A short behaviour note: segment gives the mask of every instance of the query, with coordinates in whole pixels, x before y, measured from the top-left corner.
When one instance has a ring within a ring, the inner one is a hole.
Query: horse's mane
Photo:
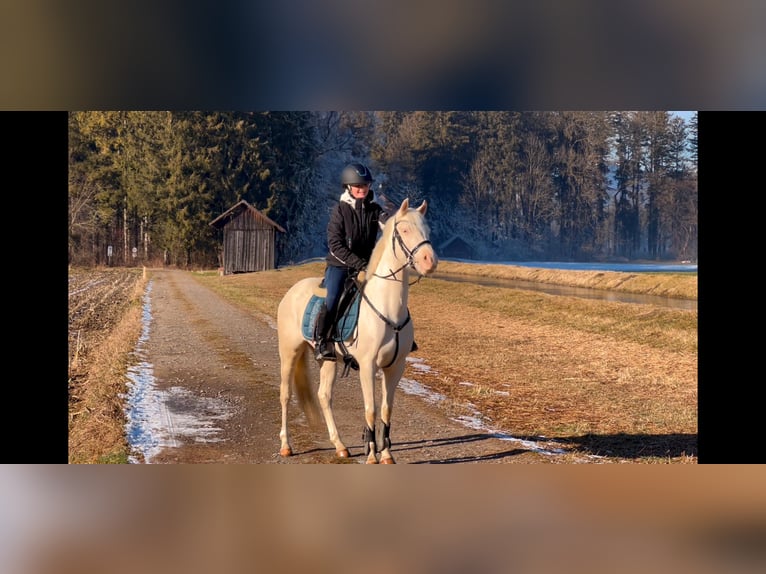
[[[375,245],[367,267],[367,277],[370,277],[375,272],[385,250],[387,245],[391,242],[393,233],[396,212],[390,216],[384,225],[382,234]]]

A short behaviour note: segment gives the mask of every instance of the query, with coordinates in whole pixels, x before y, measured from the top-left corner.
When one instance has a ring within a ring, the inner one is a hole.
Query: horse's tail
[[[303,344],[303,349],[299,354],[295,365],[294,376],[294,384],[295,394],[298,400],[299,405],[307,417],[308,421],[311,426],[317,426],[321,424],[321,417],[316,395],[312,390],[309,374],[309,368],[310,348],[307,344]]]

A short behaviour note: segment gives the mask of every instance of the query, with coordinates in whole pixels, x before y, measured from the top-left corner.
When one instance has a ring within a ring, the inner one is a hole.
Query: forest
[[[416,205],[427,199],[431,238],[438,251],[458,239],[470,249],[471,257],[488,261],[574,261],[697,260],[698,212],[697,153],[697,113],[687,121],[666,111],[218,111],[73,111],[68,113],[68,258],[71,265],[170,265],[185,268],[214,268],[220,266],[222,232],[209,223],[243,199],[287,230],[277,234],[277,266],[290,264],[326,254],[325,228],[330,211],[342,192],[339,177],[344,165],[355,160],[369,165],[374,177],[373,191],[383,207],[394,208],[407,196]]]

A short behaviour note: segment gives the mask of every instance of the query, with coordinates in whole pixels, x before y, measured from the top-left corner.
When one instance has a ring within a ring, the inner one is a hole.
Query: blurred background
[[[763,467],[660,465],[551,466],[509,465],[369,468],[363,465],[178,466],[154,465],[76,466],[3,466],[0,470],[0,569],[5,574],[177,573],[246,572],[379,573],[535,572],[642,573],[763,573],[766,566],[766,498]]]
[[[573,109],[760,110],[766,101],[766,36],[762,32],[766,5],[753,0],[726,4],[709,0],[627,0],[620,2],[471,2],[436,0],[387,3],[290,0],[284,2],[215,4],[134,2],[120,6],[94,1],[9,0],[3,4],[0,26],[0,110],[195,109],[234,110],[411,109]],[[763,467],[749,465],[533,467],[510,465],[470,468],[369,468],[344,465],[240,467],[6,465],[0,468],[0,569],[4,574],[181,573],[246,571],[287,572],[556,572],[576,566],[583,572],[722,572],[734,574],[766,571],[766,493]]]
[[[159,3],[142,0],[119,4],[82,0],[63,3],[50,0],[5,1],[0,27],[0,106],[5,110],[186,109],[251,110],[303,110],[468,109],[559,110],[632,109],[728,110],[763,109],[766,97],[766,36],[762,33],[766,4],[752,0],[730,3],[707,0],[642,0],[571,2],[476,1],[440,0],[373,2],[292,0],[287,2]]]

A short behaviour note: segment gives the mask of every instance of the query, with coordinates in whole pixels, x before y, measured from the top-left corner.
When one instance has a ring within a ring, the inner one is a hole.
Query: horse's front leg
[[[359,374],[364,402],[365,427],[362,438],[367,456],[366,464],[377,464],[375,440],[375,421],[376,415],[374,391],[374,387],[375,367],[372,360],[364,360],[359,362],[360,366]]]
[[[404,371],[406,361],[403,355],[402,360],[396,362],[396,364],[388,368],[383,370],[383,381],[381,395],[381,423],[376,434],[376,447],[379,453],[381,464],[395,464],[394,458],[390,451],[391,444],[390,437],[390,430],[391,418],[393,407],[394,394],[399,381]]]
[[[349,452],[346,446],[340,439],[333,413],[332,406],[332,397],[333,387],[336,377],[336,363],[332,361],[324,361],[320,369],[320,383],[318,391],[318,396],[328,430],[330,440],[335,447],[337,457],[342,458],[349,458]]]

